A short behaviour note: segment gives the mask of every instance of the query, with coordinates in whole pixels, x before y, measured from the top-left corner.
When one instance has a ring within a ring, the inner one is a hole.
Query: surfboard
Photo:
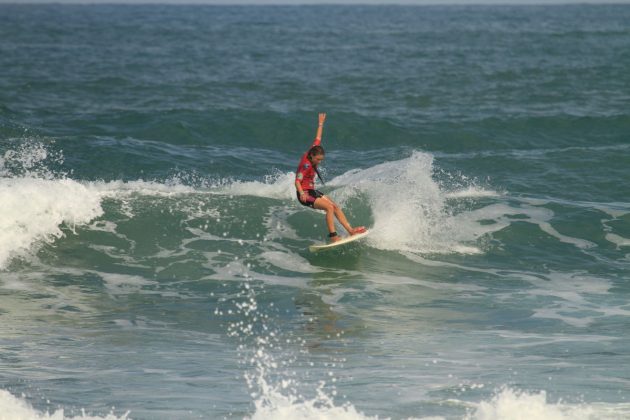
[[[347,236],[338,241],[332,243],[318,244],[309,246],[309,250],[312,252],[316,252],[334,249],[337,248],[342,247],[347,244],[361,239],[366,237],[370,233],[369,229],[364,232],[355,235]]]

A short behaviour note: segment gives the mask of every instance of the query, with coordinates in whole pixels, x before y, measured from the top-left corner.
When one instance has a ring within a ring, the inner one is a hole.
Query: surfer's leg
[[[335,209],[335,205],[329,200],[324,197],[316,199],[313,205],[314,209],[323,210],[326,212],[326,221],[329,233],[335,232],[336,231],[334,223]],[[334,242],[341,239],[338,235],[330,238],[331,242]]]
[[[340,222],[350,235],[361,233],[366,231],[365,227],[361,226],[353,228],[348,221],[341,207],[327,197],[325,197],[333,204],[335,211],[335,215]]]
[[[348,222],[345,216],[345,215],[340,207],[336,207],[335,216],[336,214],[337,218],[351,236],[360,233],[366,232],[366,228],[364,226],[352,227]]]
[[[353,228],[348,221],[343,211],[340,206],[339,206],[327,196],[323,196],[318,200],[326,200],[332,208],[335,216],[350,235],[352,235],[366,231],[365,228],[361,226],[362,227]]]

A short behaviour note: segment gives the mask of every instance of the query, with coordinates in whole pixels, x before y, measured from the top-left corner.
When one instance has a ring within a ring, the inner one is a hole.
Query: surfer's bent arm
[[[295,185],[295,186],[300,196],[301,197],[306,194],[304,190],[302,188],[300,181],[297,179],[296,178]]]

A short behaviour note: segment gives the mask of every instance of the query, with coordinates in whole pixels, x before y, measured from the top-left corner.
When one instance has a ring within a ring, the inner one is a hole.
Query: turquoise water
[[[0,419],[80,418],[139,419],[240,418],[630,419],[630,170],[630,6],[465,7],[337,6],[271,7],[0,5]],[[373,229],[366,241],[339,252],[310,254],[307,246],[325,239],[324,216],[297,204],[293,186],[295,165],[315,134],[318,112],[327,112],[323,191],[342,205],[352,223]]]

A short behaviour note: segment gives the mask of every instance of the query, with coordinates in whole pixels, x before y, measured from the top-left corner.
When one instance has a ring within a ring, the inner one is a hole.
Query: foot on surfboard
[[[352,229],[351,235],[359,234],[362,233],[366,232],[367,229],[363,226],[359,226]]]
[[[330,242],[323,244],[315,244],[308,247],[311,252],[316,252],[334,249],[341,249],[336,247],[341,247],[347,244],[361,239],[368,235],[370,231],[366,230],[362,233],[357,233],[342,237],[336,236],[340,239],[336,239],[330,238]]]
[[[331,237],[329,243],[334,243],[339,241],[342,240],[342,237],[341,237],[337,235],[338,236]]]

